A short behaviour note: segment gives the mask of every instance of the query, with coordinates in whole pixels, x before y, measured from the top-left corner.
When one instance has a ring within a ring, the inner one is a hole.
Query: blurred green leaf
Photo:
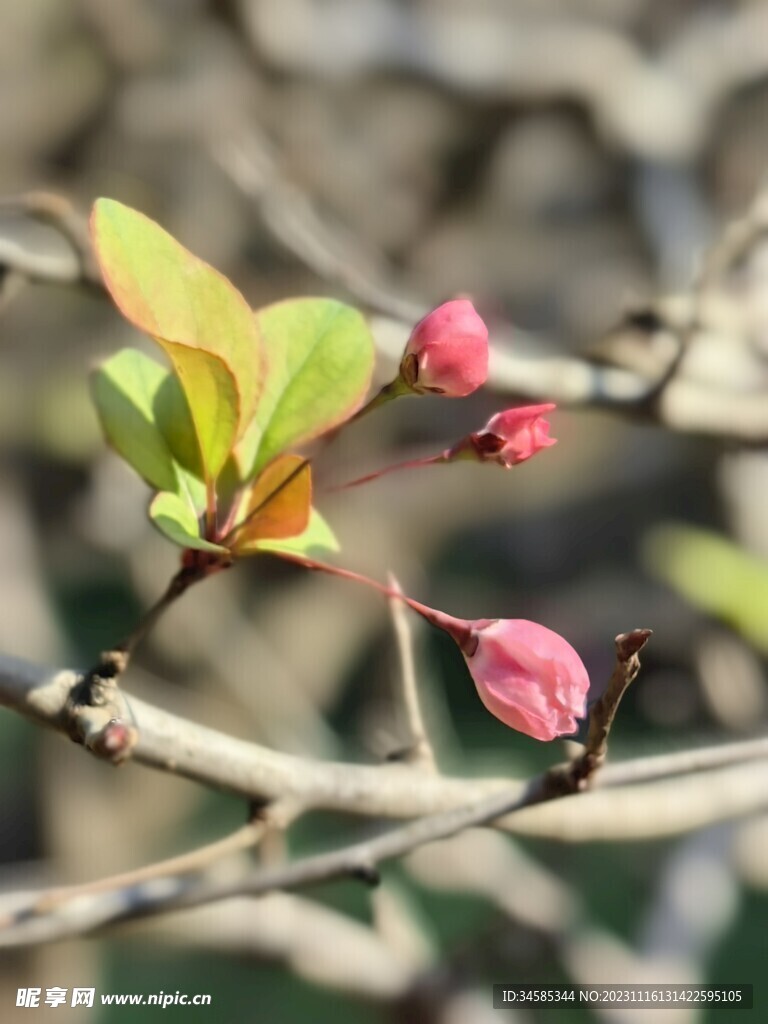
[[[253,418],[259,396],[262,358],[258,328],[246,301],[228,280],[188,251],[149,218],[113,200],[98,199],[93,209],[92,226],[94,245],[107,287],[120,310],[136,327],[153,337],[164,348],[172,363],[188,401],[207,480],[215,479],[239,437]]]
[[[358,311],[337,301],[319,298],[304,298],[284,301],[259,310],[256,315],[267,358],[266,380],[254,419],[237,453],[244,479],[248,479],[273,458],[291,446],[318,436],[346,420],[361,402],[369,385],[374,359],[373,340],[365,320]]]
[[[200,536],[199,522],[194,512],[186,501],[175,493],[159,492],[149,506],[149,516],[159,530],[175,543],[185,548],[191,548],[218,553],[227,552],[226,548],[203,539]]]
[[[760,651],[768,653],[768,563],[745,551],[734,542],[713,532],[693,526],[671,524],[654,529],[646,539],[643,553],[650,571],[670,585],[696,607],[728,622],[737,629]]]

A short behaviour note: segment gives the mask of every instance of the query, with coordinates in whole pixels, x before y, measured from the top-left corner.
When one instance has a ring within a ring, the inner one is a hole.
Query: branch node
[[[128,759],[138,740],[138,733],[135,727],[127,723],[131,713],[116,683],[123,666],[121,651],[110,651],[103,654],[99,664],[86,674],[71,688],[65,708],[65,716],[67,732],[73,741],[84,746],[97,757],[115,765],[120,764]]]
[[[128,760],[134,747],[138,740],[138,731],[119,718],[114,718],[109,721],[103,729],[87,739],[84,743],[90,751],[98,757],[115,765],[121,764]]]
[[[608,750],[608,738],[620,703],[626,691],[640,670],[639,654],[652,635],[651,629],[639,628],[620,634],[615,638],[616,664],[604,692],[590,710],[588,734],[584,752],[572,762],[566,772],[573,792],[583,791],[590,786],[596,773],[605,762]]]
[[[542,787],[545,799],[586,791],[592,783],[596,774],[606,760],[608,749],[608,738],[622,697],[639,672],[640,666],[639,653],[652,635],[651,629],[636,629],[619,635],[615,638],[616,664],[603,694],[593,705],[589,715],[588,736],[582,753],[568,763],[555,766],[544,776]]]
[[[370,862],[359,862],[350,868],[349,874],[352,878],[362,882],[370,888],[375,888],[379,886],[381,882],[381,875],[374,863]]]

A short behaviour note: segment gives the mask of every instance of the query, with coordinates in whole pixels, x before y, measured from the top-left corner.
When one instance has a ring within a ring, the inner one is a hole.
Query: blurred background
[[[342,542],[346,565],[382,578],[391,568],[409,594],[458,615],[532,618],[562,633],[580,652],[598,689],[610,672],[614,634],[641,625],[655,629],[640,679],[622,706],[610,753],[621,758],[740,738],[765,727],[768,638],[768,431],[739,430],[741,401],[768,399],[767,255],[762,244],[768,147],[768,5],[760,0],[265,0],[28,0],[3,4],[0,43],[0,361],[0,651],[46,664],[84,666],[123,635],[165,587],[179,556],[146,521],[147,489],[105,448],[88,398],[87,373],[95,361],[139,339],[92,285],[82,257],[24,194],[41,189],[70,199],[78,226],[96,195],[112,196],[144,211],[232,279],[255,307],[294,294],[334,295],[371,312],[382,347],[378,379],[388,380],[410,325],[431,306],[460,293],[472,296],[501,352],[570,366],[614,364],[653,381],[666,365],[703,388],[733,430],[674,431],[675,411],[613,409],[598,397],[552,415],[557,447],[509,474],[473,464],[400,475],[318,501]],[[213,1008],[142,1010],[142,1018],[469,1024],[539,1020],[536,1011],[492,1011],[492,982],[756,982],[764,971],[768,909],[768,798],[764,810],[679,835],[623,839],[620,819],[601,834],[578,823],[539,837],[474,831],[387,866],[375,892],[349,881],[233,907],[218,907],[7,955],[0,962],[0,1013],[10,1020],[18,986],[96,986],[98,992],[211,992]],[[144,646],[126,683],[132,692],[217,728],[304,756],[376,763],[402,745],[397,658],[385,603],[337,580],[310,578],[265,557],[186,594]],[[243,821],[243,803],[138,767],[117,772],[5,711],[0,714],[0,883],[5,891],[85,881],[169,856],[225,834]],[[419,681],[439,762],[447,774],[527,776],[563,758],[563,749],[512,733],[485,712],[453,644],[415,625]],[[399,401],[343,435],[319,462],[319,481],[330,483],[442,448],[516,400],[560,398],[568,389],[555,372],[550,393],[507,374],[467,401]],[[300,822],[271,857],[325,848],[369,834],[370,822],[318,814]],[[741,223],[739,255],[695,293],[703,258],[735,218]],[[616,1011],[548,1010],[541,1020],[620,1020]],[[61,1018],[107,1021],[133,1011],[56,1008]],[[695,297],[693,327],[682,339],[670,326]],[[676,1010],[675,1021],[710,1020],[705,1012]]]

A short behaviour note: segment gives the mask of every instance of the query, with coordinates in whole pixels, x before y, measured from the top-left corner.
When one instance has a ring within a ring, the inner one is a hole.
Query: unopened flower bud
[[[584,716],[586,699],[590,684],[586,669],[577,653],[565,639],[545,626],[526,620],[496,619],[463,620],[406,598],[407,603],[433,625],[447,632],[459,646],[481,699],[488,710],[508,726],[534,738],[545,741],[576,732],[576,719]]]
[[[527,460],[541,450],[556,444],[556,439],[549,437],[549,422],[543,416],[556,408],[553,403],[509,409],[494,415],[482,430],[471,434],[445,453],[446,460],[471,459],[494,462],[508,468]]]
[[[578,654],[565,639],[542,625],[525,620],[481,620],[473,624],[470,643],[462,645],[464,656],[481,700],[489,711],[507,725],[534,738],[545,741],[576,732],[576,719],[584,716],[589,683],[588,674]]]
[[[430,392],[450,397],[462,397],[471,393],[485,383],[488,370],[488,329],[468,299],[458,299],[444,303],[424,317],[414,328],[405,350],[400,369],[401,380],[411,390],[418,393]]]

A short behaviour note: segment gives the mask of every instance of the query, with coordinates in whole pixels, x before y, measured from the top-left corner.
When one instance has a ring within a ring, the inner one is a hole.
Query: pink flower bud
[[[470,621],[460,619],[407,598],[407,603],[433,625],[446,631],[456,642],[463,654],[479,695],[488,710],[508,726],[539,740],[549,740],[577,731],[576,719],[584,716],[590,678],[579,656],[566,640],[548,628],[528,620],[486,619]]]
[[[471,640],[460,645],[481,700],[489,711],[507,725],[536,739],[547,741],[577,731],[576,719],[584,716],[589,680],[585,667],[576,651],[558,634],[539,624],[525,620],[479,620],[472,624]]]
[[[494,415],[482,430],[471,435],[445,454],[449,457],[476,458],[480,461],[491,461],[508,468],[527,460],[541,450],[555,444],[557,440],[548,436],[549,422],[542,417],[556,407],[552,403],[510,409]]]
[[[544,741],[575,732],[577,728],[575,718],[584,717],[589,678],[579,655],[562,637],[544,626],[525,620],[493,619],[464,620],[425,605],[407,596],[398,588],[387,587],[355,572],[299,556],[294,559],[306,566],[363,584],[404,602],[432,625],[446,632],[458,645],[466,661],[479,695],[488,710],[507,725],[532,737]]]
[[[419,393],[432,392],[451,397],[462,397],[471,393],[485,383],[488,370],[488,329],[468,299],[458,299],[444,303],[424,317],[414,328],[405,350],[400,369],[401,379],[411,390]]]

